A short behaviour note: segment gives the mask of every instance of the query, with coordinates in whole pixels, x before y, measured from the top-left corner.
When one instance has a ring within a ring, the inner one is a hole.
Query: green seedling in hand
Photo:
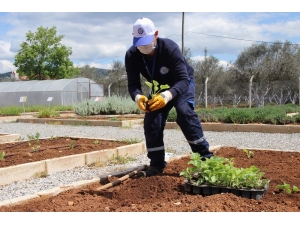
[[[152,83],[147,81],[144,83],[154,92],[151,94],[152,98],[157,94],[161,92],[163,90],[170,88],[170,86],[166,84],[164,85],[159,85],[159,83],[155,80],[153,80]]]
[[[162,85],[158,85],[160,84],[155,80],[153,80],[152,83],[147,81],[146,80],[145,84],[150,87],[151,91],[151,97],[153,98],[162,91],[170,88],[170,86],[166,84]],[[148,100],[146,103],[146,109],[150,108],[149,107]]]

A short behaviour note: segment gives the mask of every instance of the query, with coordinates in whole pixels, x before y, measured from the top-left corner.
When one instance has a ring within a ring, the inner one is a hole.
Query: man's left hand
[[[158,94],[150,100],[148,102],[148,108],[150,111],[154,111],[164,107],[171,99],[172,101],[172,95],[170,91],[165,91],[159,94]]]

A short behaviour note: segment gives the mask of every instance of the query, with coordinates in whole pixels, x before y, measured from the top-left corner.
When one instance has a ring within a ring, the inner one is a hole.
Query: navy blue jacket
[[[128,90],[131,97],[134,101],[137,94],[143,94],[141,88],[140,75],[146,78],[147,81],[152,82],[150,81],[155,80],[161,85],[168,84],[170,87],[169,91],[172,93],[173,99],[177,96],[187,91],[191,80],[193,83],[194,70],[185,60],[179,47],[175,42],[169,39],[163,38],[157,38],[157,44],[155,52],[155,56],[150,60],[138,50],[136,46],[131,46],[127,51],[125,57],[125,65],[127,74],[128,86]],[[152,70],[153,64],[155,69],[152,78]],[[153,62],[155,58],[155,66]]]

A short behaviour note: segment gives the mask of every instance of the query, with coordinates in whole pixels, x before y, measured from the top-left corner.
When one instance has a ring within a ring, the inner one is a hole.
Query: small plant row
[[[300,107],[292,104],[286,104],[288,105],[272,106],[267,106],[263,108],[227,108],[201,109],[195,110],[201,122],[219,122],[224,123],[247,124],[251,123],[272,124],[276,125],[295,124],[300,124],[300,117],[299,110],[300,112]],[[177,116],[174,107],[170,112],[168,118],[168,122],[172,122],[176,121]],[[293,116],[287,116],[288,113],[299,113]]]
[[[98,102],[90,100],[85,100],[75,105],[74,108],[75,113],[81,116],[96,115],[112,115],[133,114],[141,114],[142,112],[138,107],[136,103],[130,98],[121,97],[117,96],[113,96],[109,97],[103,97],[100,102]]]
[[[212,156],[211,158],[204,160],[200,154],[196,153],[191,153],[190,160],[187,164],[191,165],[179,174],[192,183],[196,183],[197,186],[204,185],[209,185],[223,187],[242,189],[257,190],[263,189],[267,186],[269,182],[267,179],[263,179],[264,173],[259,169],[253,165],[248,168],[236,168],[233,164],[233,158],[230,159],[217,156]]]
[[[299,107],[294,105],[285,105],[283,106],[269,106],[262,108],[226,108],[204,109],[198,110],[197,113],[202,122],[220,122],[227,123],[244,124],[253,123],[272,124],[276,125],[295,124],[300,124],[300,114],[292,116],[287,116],[287,113],[299,113]]]
[[[282,183],[284,184],[276,185],[276,187],[277,189],[282,190],[286,193],[288,194],[295,193],[300,193],[300,189],[296,186],[294,184],[292,188],[291,189],[291,185],[285,182]]]

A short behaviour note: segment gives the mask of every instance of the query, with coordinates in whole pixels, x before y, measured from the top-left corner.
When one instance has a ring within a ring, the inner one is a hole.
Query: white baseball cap
[[[141,18],[137,20],[133,26],[133,45],[136,46],[146,45],[150,44],[153,40],[156,29],[155,31],[154,23],[149,19],[147,18]]]

